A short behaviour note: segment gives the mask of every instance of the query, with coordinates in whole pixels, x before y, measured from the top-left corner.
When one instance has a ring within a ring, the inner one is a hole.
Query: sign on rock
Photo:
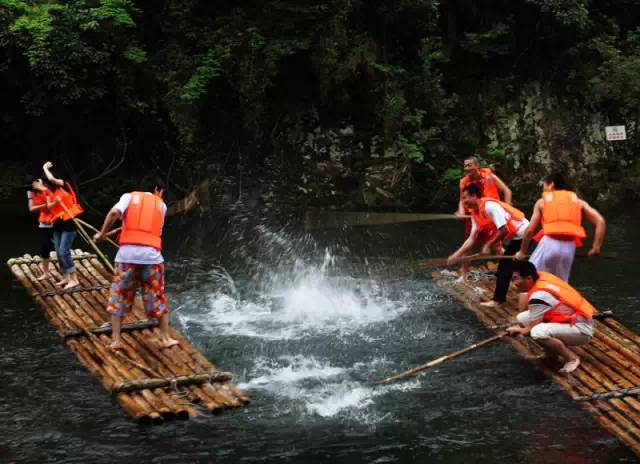
[[[620,126],[605,126],[606,139],[609,141],[622,140],[626,140],[626,129],[624,125]]]

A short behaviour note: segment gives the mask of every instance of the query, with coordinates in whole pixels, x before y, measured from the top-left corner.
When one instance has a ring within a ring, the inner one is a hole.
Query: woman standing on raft
[[[54,199],[50,212],[53,223],[53,228],[54,232],[53,237],[60,268],[63,274],[62,280],[56,284],[66,289],[79,285],[79,283],[74,264],[70,251],[77,233],[72,219],[82,213],[83,209],[78,203],[74,190],[68,182],[57,178],[51,173],[52,163],[49,161],[43,165],[43,170],[47,178],[55,187],[53,194]]]

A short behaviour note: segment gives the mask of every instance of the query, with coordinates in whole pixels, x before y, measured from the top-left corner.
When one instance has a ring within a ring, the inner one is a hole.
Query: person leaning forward
[[[594,334],[593,316],[597,310],[580,293],[560,278],[550,273],[537,271],[534,265],[528,261],[516,262],[513,278],[514,285],[520,292],[527,292],[522,309],[527,309],[516,316],[520,326],[512,326],[506,330],[511,334],[529,335],[542,346],[549,357],[561,357],[564,363],[559,372],[566,374],[573,372],[580,365],[580,358],[568,347],[586,344],[591,340]]]
[[[481,168],[477,156],[471,156],[464,159],[463,167],[465,175],[461,179],[459,183],[460,198],[456,215],[464,215],[468,213],[464,207],[462,200],[462,193],[465,187],[469,185],[474,184],[478,186],[482,197],[491,198],[497,200],[501,199],[500,194],[501,192],[505,203],[511,204],[512,193],[508,186],[489,168]],[[481,232],[477,240],[478,243],[484,243],[490,240],[492,236],[497,230],[488,228]],[[468,263],[463,263],[460,270],[460,280],[465,280],[468,272]],[[465,239],[469,237],[471,230],[471,219],[465,222]],[[497,245],[501,245],[498,241]]]
[[[489,254],[494,246],[501,243],[505,246],[505,254],[511,255],[520,249],[522,237],[529,223],[522,212],[510,205],[492,198],[481,197],[481,192],[477,185],[471,184],[463,189],[463,207],[472,214],[472,231],[461,247],[448,258],[448,264],[454,264],[462,259],[478,242],[478,238],[483,230],[494,228],[498,231],[483,245],[482,253]],[[499,261],[496,278],[496,285],[492,301],[481,303],[481,306],[488,307],[497,306],[505,302],[512,275],[513,259],[504,259]]]
[[[541,271],[549,272],[568,282],[575,255],[576,247],[582,245],[582,239],[586,237],[586,233],[581,223],[583,216],[596,227],[592,248],[588,251],[589,256],[599,256],[606,229],[606,222],[600,213],[585,201],[578,198],[577,194],[569,189],[562,175],[557,172],[542,179],[543,192],[542,197],[536,202],[531,218],[530,224],[524,235],[520,251],[516,253],[515,258],[522,261],[526,260],[526,256],[532,236],[538,227],[542,225],[542,230],[534,239],[541,237],[537,246],[529,260]]]
[[[122,349],[121,330],[121,321],[125,314],[131,311],[138,284],[141,286],[146,317],[159,319],[162,336],[160,342],[163,347],[168,348],[180,343],[169,336],[169,310],[164,289],[164,260],[161,252],[162,246],[161,235],[167,208],[163,200],[164,184],[160,179],[151,182],[150,191],[142,192],[137,191],[124,194],[107,215],[100,231],[94,235],[94,240],[98,241],[103,239],[117,220],[122,219],[122,230],[119,241],[120,247],[115,259],[116,266],[108,299],[107,310],[112,316],[112,349]]]

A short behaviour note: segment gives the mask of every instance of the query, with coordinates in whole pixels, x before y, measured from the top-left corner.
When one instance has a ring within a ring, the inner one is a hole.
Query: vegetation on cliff
[[[506,177],[528,186],[541,171],[555,166],[570,170],[583,183],[603,182],[602,172],[611,174],[604,182],[630,186],[640,175],[634,154],[640,142],[637,129],[640,117],[640,3],[630,0],[522,0],[518,1],[412,0],[271,0],[251,1],[159,0],[0,0],[1,140],[4,152],[2,192],[6,192],[24,172],[36,170],[44,159],[53,159],[86,195],[99,202],[151,169],[162,171],[176,190],[186,191],[205,177],[224,175],[253,184],[292,186],[305,202],[359,205],[385,201],[412,206],[446,199],[460,173],[461,156],[477,151]],[[332,158],[330,151],[314,152],[305,141],[329,131],[348,131],[349,144]],[[602,142],[603,124],[626,124],[629,140],[613,146]],[[331,185],[326,196],[311,194],[329,176]]]

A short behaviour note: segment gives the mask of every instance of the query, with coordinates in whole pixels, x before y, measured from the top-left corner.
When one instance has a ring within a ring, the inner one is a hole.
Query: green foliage
[[[442,177],[442,181],[445,183],[456,182],[460,180],[463,175],[463,172],[461,168],[453,167],[446,169]]]
[[[20,43],[25,47],[27,56],[31,64],[35,65],[49,54],[50,48],[47,42],[51,31],[53,18],[51,14],[53,11],[62,9],[61,5],[53,4],[42,4],[28,5],[24,2],[18,2],[11,0],[3,0],[8,7],[19,11],[19,15],[15,21],[9,28],[9,32],[17,36]]]
[[[207,54],[203,56],[198,67],[187,83],[184,85],[181,97],[186,103],[196,103],[200,98],[206,94],[209,83],[214,79],[221,75],[222,67],[223,63],[229,59],[231,51],[227,48],[220,47],[210,50]]]
[[[147,60],[147,56],[146,52],[142,49],[138,47],[130,47],[125,50],[124,55],[127,59],[137,64],[143,63]]]
[[[506,23],[498,23],[486,32],[480,33],[466,33],[466,39],[462,44],[465,49],[471,52],[481,55],[483,59],[487,59],[494,54],[503,55],[510,52],[510,41],[511,29]]]
[[[631,1],[616,9],[611,3],[585,0],[528,0],[524,2],[442,2],[435,0],[403,0],[395,2],[366,2],[362,0],[265,0],[261,2],[208,2],[197,0],[47,0],[0,0],[0,69],[6,77],[3,99],[6,128],[0,135],[6,150],[18,157],[44,157],[50,152],[77,154],[87,178],[105,168],[124,146],[131,155],[127,163],[146,158],[151,150],[184,176],[199,176],[201,167],[217,163],[260,170],[275,153],[297,153],[299,146],[283,144],[317,127],[354,127],[353,158],[368,157],[372,138],[382,137],[383,149],[398,148],[398,158],[412,160],[410,177],[420,180],[437,175],[445,184],[461,177],[459,153],[479,152],[504,165],[510,141],[490,141],[504,145],[488,149],[488,135],[520,114],[522,88],[539,88],[545,95],[554,96],[567,114],[588,107],[590,111],[638,123],[640,115],[640,5]],[[536,149],[531,133],[514,142],[514,146]],[[281,156],[289,170],[298,168],[296,156]],[[42,140],[42,147],[26,154],[32,140]],[[353,170],[369,161],[353,159]],[[83,162],[89,152],[92,163]]]
[[[419,164],[423,164],[425,161],[425,154],[422,149],[418,144],[414,143],[407,142],[406,140],[402,139],[403,145],[403,150],[407,158]]]
[[[589,0],[526,0],[530,3],[538,4],[542,11],[552,14],[562,25],[569,26],[576,26],[580,28],[585,28],[589,22],[589,10],[588,6]]]
[[[132,18],[130,12],[132,8],[132,2],[129,0],[100,0],[98,7],[91,9],[91,17],[96,21],[101,22],[108,21],[112,22],[115,26],[134,27],[135,23]]]
[[[595,38],[592,43],[592,48],[597,51],[603,60],[596,73],[589,81],[589,86],[597,100],[617,108],[622,114],[636,118],[640,107],[640,28],[628,32],[627,37],[618,44],[616,44],[613,36]]]
[[[493,161],[504,159],[506,155],[506,153],[505,149],[498,147],[491,147],[486,150],[486,156],[488,160]]]

